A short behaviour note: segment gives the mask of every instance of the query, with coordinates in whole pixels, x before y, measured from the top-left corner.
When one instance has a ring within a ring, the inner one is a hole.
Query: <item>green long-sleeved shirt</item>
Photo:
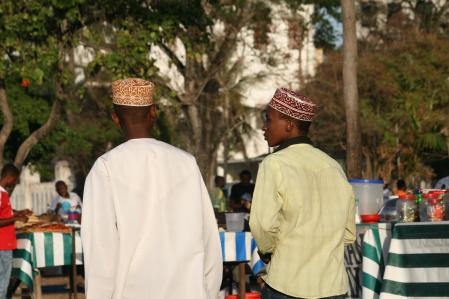
[[[353,192],[340,165],[325,153],[308,144],[296,144],[272,154],[265,158],[259,167],[250,218],[250,226],[258,247],[262,253],[272,253],[271,261],[267,266],[267,274],[263,277],[271,287],[285,294],[296,297],[309,298],[327,297],[347,293],[348,281],[344,265],[344,244],[351,244],[355,239],[355,204]]]

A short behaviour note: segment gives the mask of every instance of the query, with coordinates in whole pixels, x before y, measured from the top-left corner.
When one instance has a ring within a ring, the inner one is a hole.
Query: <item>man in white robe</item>
[[[151,82],[139,79],[126,79],[112,82],[114,110],[112,119],[123,131],[128,141],[116,147],[97,159],[86,180],[83,205],[82,238],[86,276],[87,299],[141,299],[146,298],[169,299],[217,299],[222,276],[222,258],[218,230],[211,203],[195,159],[189,154],[175,147],[150,137],[150,130],[156,118],[156,108],[152,100],[154,86]]]

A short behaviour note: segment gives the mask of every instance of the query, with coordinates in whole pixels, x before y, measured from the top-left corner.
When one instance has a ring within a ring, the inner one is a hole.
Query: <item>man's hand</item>
[[[14,215],[18,217],[26,216],[27,218],[33,214],[31,210],[27,209],[23,209],[25,210],[20,210],[15,212]]]
[[[25,223],[28,222],[28,217],[25,215],[20,215],[22,216],[17,216],[15,217],[16,221],[20,221]]]

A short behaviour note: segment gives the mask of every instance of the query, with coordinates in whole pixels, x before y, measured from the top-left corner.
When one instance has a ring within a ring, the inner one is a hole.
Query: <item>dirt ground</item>
[[[43,289],[42,298],[45,299],[67,299],[74,298],[74,295],[70,294],[68,290],[70,285],[68,277],[42,277],[42,284]],[[12,298],[20,298],[27,299],[32,297],[27,293],[30,293],[26,290],[26,286],[22,284],[19,287]],[[78,286],[83,288],[84,284],[83,278],[80,275],[77,280],[78,280]],[[83,293],[77,293],[77,299],[86,299]],[[21,292],[23,287],[23,293]],[[52,293],[56,291],[58,293]]]

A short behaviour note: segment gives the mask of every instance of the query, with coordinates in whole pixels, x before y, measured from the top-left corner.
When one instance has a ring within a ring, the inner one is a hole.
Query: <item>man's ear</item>
[[[151,124],[153,124],[157,117],[157,109],[156,105],[153,104],[150,108],[148,115],[149,120]]]
[[[285,131],[287,132],[291,132],[293,130],[294,126],[293,122],[291,120],[287,120],[286,122]]]
[[[112,112],[111,115],[112,120],[116,126],[117,127],[120,129],[121,129],[120,119],[119,118],[115,112]]]

